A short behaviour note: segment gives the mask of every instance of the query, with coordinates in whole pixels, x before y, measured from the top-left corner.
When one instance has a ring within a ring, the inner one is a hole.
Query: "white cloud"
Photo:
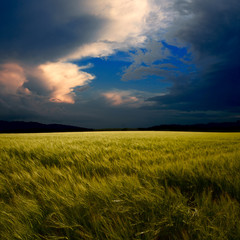
[[[76,50],[72,51],[69,55],[65,56],[64,60],[69,59],[79,59],[83,57],[98,57],[107,56],[111,54],[116,50],[138,45],[144,42],[146,38],[144,34],[147,28],[147,24],[146,19],[150,12],[150,5],[148,0],[113,0],[102,0],[98,1],[89,1],[89,8],[92,9],[92,14],[102,19],[105,19],[105,23],[100,32],[97,41],[92,42],[85,44],[81,46]]]
[[[80,70],[86,67],[79,67],[76,65],[71,63],[58,62],[54,63],[48,63],[38,66],[38,68],[42,73],[42,81],[44,81],[47,87],[50,92],[50,101],[55,102],[70,103],[74,103],[74,97],[75,95],[73,91],[75,87],[83,86],[87,84],[94,79],[94,76],[88,73],[82,71]]]

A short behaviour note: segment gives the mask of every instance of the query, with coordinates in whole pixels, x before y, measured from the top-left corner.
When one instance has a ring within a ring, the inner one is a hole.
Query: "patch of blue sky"
[[[122,81],[121,78],[124,72],[124,70],[132,64],[130,56],[127,52],[118,52],[111,56],[100,58],[86,58],[79,61],[72,62],[80,66],[91,64],[94,66],[83,70],[89,73],[95,75],[95,78],[90,85],[93,88],[97,90],[99,89],[104,90],[118,89],[125,90],[136,90],[140,91],[157,92],[162,91],[171,84],[167,83],[161,82],[161,77],[157,76],[149,76],[144,79],[128,81]]]
[[[175,67],[176,70],[182,73],[188,74],[189,73],[195,72],[197,69],[196,65],[194,63],[194,58],[192,54],[189,49],[191,48],[187,46],[185,47],[180,47],[173,45],[171,45],[164,41],[160,42],[163,44],[163,48],[168,49],[171,54],[170,56],[165,59],[162,59],[154,61],[153,64],[154,65],[169,64]],[[163,69],[168,70],[173,70],[172,68],[168,67],[163,67]]]
[[[190,60],[192,59],[192,55],[190,51],[189,52],[189,48],[188,46],[184,47],[180,47],[173,45],[169,44],[165,41],[161,41],[161,42],[163,45],[163,47],[167,48],[171,53],[173,55],[180,58],[187,57],[189,57],[189,61]]]
[[[124,73],[124,69],[128,68],[132,63],[132,59],[131,55],[137,53],[137,49],[132,49],[127,52],[122,51],[118,51],[114,54],[110,56],[99,58],[86,58],[79,61],[75,61],[74,63],[80,66],[91,64],[93,65],[91,68],[83,70],[96,76],[90,85],[92,89],[99,90],[109,90],[113,89],[128,90],[132,90],[152,92],[163,92],[167,90],[172,85],[171,81],[167,81],[166,76],[148,75],[142,79],[136,80],[122,81],[121,78]],[[175,73],[176,77],[179,74],[189,74],[196,71],[196,67],[193,63],[193,57],[188,47],[179,47],[171,45],[164,41],[162,41],[163,48],[167,49],[171,54],[167,58],[154,61],[152,64],[152,68],[153,66],[160,67],[162,63],[163,65],[162,69],[171,74]],[[147,49],[141,48],[141,52],[147,52]],[[143,66],[148,66],[144,63],[142,63]]]
[[[107,89],[112,88],[116,88],[120,87],[122,81],[121,80],[121,75],[124,67],[126,67],[130,65],[132,63],[111,57],[108,57],[106,58],[88,58],[74,63],[78,64],[80,66],[91,64],[94,65],[90,68],[86,69],[83,70],[85,71],[92,74],[96,77],[94,81],[91,83],[92,87],[96,88]]]

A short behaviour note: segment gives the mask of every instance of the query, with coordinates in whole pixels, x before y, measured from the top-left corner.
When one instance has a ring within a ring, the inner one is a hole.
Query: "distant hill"
[[[212,123],[202,124],[182,125],[176,124],[162,125],[154,126],[146,128],[116,128],[112,129],[108,128],[102,129],[92,129],[60,124],[44,124],[36,122],[12,121],[13,122],[7,121],[0,121],[0,133],[30,133],[53,132],[74,132],[95,131],[93,130],[102,131],[185,131],[208,132],[240,132],[240,120],[235,122]]]
[[[184,125],[173,124],[169,125],[163,125],[155,126],[147,128],[142,128],[138,129],[141,130],[164,131],[188,131],[213,132],[240,132],[240,121],[236,121],[238,122],[233,122],[213,123],[202,124]]]
[[[36,122],[13,121],[12,122],[6,121],[0,121],[0,133],[31,133],[50,132],[77,132],[88,131],[92,131],[92,129],[85,128],[73,126],[58,124],[44,124]]]

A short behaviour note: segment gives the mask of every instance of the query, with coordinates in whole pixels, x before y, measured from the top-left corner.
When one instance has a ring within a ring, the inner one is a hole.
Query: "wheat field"
[[[123,240],[182,240],[236,240],[240,238],[240,133],[201,133],[179,132],[91,132],[87,133],[55,133],[33,134],[0,134],[0,240],[25,239],[40,240],[44,239]]]

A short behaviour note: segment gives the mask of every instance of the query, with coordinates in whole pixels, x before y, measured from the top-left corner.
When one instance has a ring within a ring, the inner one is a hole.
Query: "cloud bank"
[[[122,79],[128,81],[134,79],[146,79],[153,75],[158,76],[160,81],[166,81],[171,83],[173,86],[167,89],[167,93],[162,96],[155,96],[148,100],[156,102],[156,109],[169,109],[185,111],[216,111],[239,112],[240,108],[240,100],[239,96],[240,88],[240,65],[238,59],[240,51],[240,2],[237,0],[223,1],[225,0],[175,0],[165,6],[166,16],[170,13],[169,21],[165,29],[167,31],[161,31],[162,35],[157,39],[162,41],[150,41],[145,47],[144,51],[137,51],[132,55],[133,63],[125,71]],[[153,2],[160,5],[166,1],[156,0]],[[172,66],[165,66],[171,63]],[[174,45],[178,48],[174,50]],[[162,51],[167,48],[168,51]]]
[[[77,108],[68,107],[74,111],[80,109],[77,97],[89,89],[89,84],[96,78],[83,66],[78,66],[77,62],[82,59],[94,57],[107,57],[119,51],[125,51],[133,62],[124,71],[122,77],[123,81],[151,79],[153,76],[161,82],[166,82],[171,86],[166,88],[164,92],[147,97],[130,90],[110,90],[104,89],[96,102],[95,97],[96,93],[91,101],[97,110],[100,104],[115,107],[149,108],[149,111],[179,112],[188,117],[193,113],[207,112],[213,114],[217,117],[224,116],[238,116],[240,109],[240,65],[238,59],[240,52],[240,0],[171,0],[98,0],[64,0],[20,1],[10,0],[1,3],[0,14],[0,27],[2,31],[0,35],[0,102],[1,116],[23,117],[28,116],[37,116],[51,112],[57,113],[61,112],[65,105],[73,106],[77,102]],[[103,96],[106,101],[99,100]],[[89,109],[85,107],[86,115]],[[155,88],[153,92],[159,92]]]
[[[11,93],[16,92],[13,87],[18,88],[26,82],[28,83],[29,90],[36,94],[43,93],[49,95],[49,100],[55,102],[74,103],[74,88],[85,85],[93,80],[94,76],[84,71],[75,64],[68,62],[71,60],[80,59],[84,57],[94,57],[108,56],[118,49],[126,48],[130,46],[136,46],[144,41],[145,37],[143,32],[145,27],[145,18],[149,11],[149,4],[147,0],[140,1],[132,0],[122,0],[112,1],[108,0],[94,1],[72,0],[66,1],[60,0],[44,1],[17,2],[12,0],[2,3],[0,17],[0,26],[4,33],[0,37],[0,46],[1,62],[4,69],[1,76],[3,82],[6,89],[12,89]],[[18,69],[13,70],[12,66],[9,62],[19,66]],[[40,86],[46,90],[40,91],[34,91]],[[16,74],[9,74],[14,70]],[[5,72],[10,72],[7,76]]]

